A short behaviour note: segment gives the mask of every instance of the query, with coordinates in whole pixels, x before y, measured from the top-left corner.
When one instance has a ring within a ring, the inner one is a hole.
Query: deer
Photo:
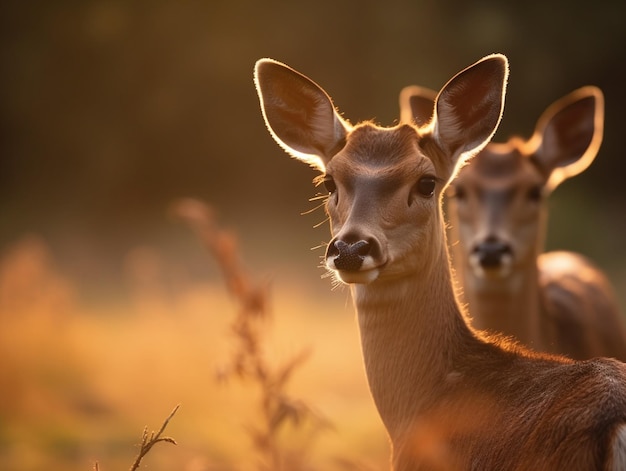
[[[271,136],[288,154],[319,172],[316,180],[327,192],[325,204],[332,237],[325,250],[325,266],[339,281],[348,285],[355,308],[363,359],[371,396],[390,440],[392,469],[396,471],[431,470],[499,470],[626,469],[626,365],[610,357],[578,361],[561,356],[534,352],[506,338],[472,328],[465,307],[459,302],[453,282],[442,208],[442,193],[464,163],[483,148],[495,133],[502,115],[509,67],[507,57],[493,53],[454,75],[440,90],[434,102],[434,115],[424,126],[404,121],[387,128],[369,120],[353,125],[341,116],[327,92],[311,79],[283,63],[265,57],[255,62],[254,79],[263,118]]]
[[[462,168],[449,188],[447,214],[453,241],[452,259],[475,327],[512,336],[525,345],[540,351],[563,354],[578,360],[604,356],[626,361],[626,328],[615,292],[607,276],[585,256],[567,251],[544,252],[548,212],[547,199],[560,183],[586,170],[596,157],[602,141],[604,117],[604,98],[601,90],[593,85],[575,90],[551,104],[539,117],[533,135],[527,140],[515,135],[503,143],[491,142]],[[400,92],[401,119],[421,123],[431,118],[437,92],[420,86],[408,86]]]

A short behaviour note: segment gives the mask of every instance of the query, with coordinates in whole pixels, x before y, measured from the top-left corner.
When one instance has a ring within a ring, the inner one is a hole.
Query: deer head
[[[578,89],[557,101],[547,108],[538,121],[533,135],[528,141],[515,136],[505,143],[490,143],[466,166],[462,169],[450,189],[450,195],[455,199],[450,218],[457,223],[464,260],[468,261],[476,276],[507,277],[519,265],[534,264],[542,248],[545,230],[546,208],[545,200],[561,182],[584,171],[594,159],[602,142],[604,107],[603,94],[597,87],[588,86]],[[422,122],[431,116],[434,105],[434,91],[413,86],[403,89],[400,99],[403,121]]]
[[[426,268],[430,257],[415,257],[415,249],[427,247],[441,238],[440,195],[461,163],[482,149],[493,135],[501,118],[508,68],[507,59],[501,55],[490,55],[454,76],[441,90],[434,100],[434,116],[420,126],[406,122],[386,128],[367,122],[354,126],[340,116],[327,93],[310,79],[281,63],[268,59],[258,60],[255,70],[255,81],[267,127],[278,144],[294,157],[318,169],[328,194],[326,206],[330,218],[333,237],[326,251],[326,265],[346,283],[367,283],[404,276]]]

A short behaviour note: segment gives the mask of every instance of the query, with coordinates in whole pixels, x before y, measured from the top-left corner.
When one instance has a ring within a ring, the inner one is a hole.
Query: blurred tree
[[[164,209],[173,198],[190,195],[210,201],[251,238],[271,241],[285,214],[297,214],[313,206],[305,200],[316,192],[307,182],[315,175],[279,154],[264,130],[252,82],[253,61],[268,55],[311,75],[333,95],[341,111],[351,120],[372,119],[391,125],[397,118],[397,92],[411,82],[439,89],[449,74],[491,52],[507,53],[512,69],[505,116],[496,139],[502,140],[514,132],[528,135],[541,111],[552,101],[581,85],[596,84],[604,90],[607,100],[606,133],[600,156],[587,173],[567,185],[588,196],[590,211],[621,207],[626,201],[626,191],[619,191],[624,166],[621,160],[621,113],[626,104],[622,83],[626,52],[625,3],[609,0],[504,2],[493,0],[391,0],[384,2],[343,1],[292,2],[239,0],[126,2],[121,0],[33,1],[6,0],[0,7],[0,129],[0,248],[29,230],[40,233],[69,258],[99,254],[115,273],[114,260],[138,243],[163,243],[181,237],[164,219]],[[576,242],[592,249],[583,252],[608,259],[626,234],[626,226],[610,214],[601,220],[616,235],[597,248],[592,238]],[[284,222],[293,237],[314,245],[320,236],[311,236],[310,226],[324,217],[320,213],[295,225],[292,219]],[[570,232],[554,242],[564,243],[575,235]]]

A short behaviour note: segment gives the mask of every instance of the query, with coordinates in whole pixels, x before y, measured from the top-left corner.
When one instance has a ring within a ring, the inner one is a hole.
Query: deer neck
[[[539,283],[539,270],[537,262],[538,256],[543,251],[548,215],[545,207],[540,211],[535,237],[526,256],[517,261],[509,276],[495,279],[487,279],[476,276],[474,270],[469,266],[468,257],[463,257],[464,298],[468,305],[472,325],[477,329],[504,334],[506,336],[512,336],[523,344],[534,349],[546,351],[550,348],[546,339],[546,330],[542,323],[544,319],[542,312],[541,289]]]
[[[439,390],[444,387],[450,374],[454,372],[454,358],[465,341],[476,341],[473,337],[456,300],[452,286],[448,255],[444,242],[429,254],[429,258],[419,270],[408,276],[387,281],[381,280],[365,285],[352,285],[352,293],[357,311],[365,366],[371,392],[382,419],[395,444],[408,431],[417,417],[437,399]]]
[[[472,324],[475,328],[514,337],[522,343],[536,349],[543,349],[541,321],[541,303],[537,262],[538,253],[532,253],[524,263],[514,268],[509,277],[486,279],[476,274],[467,263],[463,270],[464,286],[464,296],[468,306]]]

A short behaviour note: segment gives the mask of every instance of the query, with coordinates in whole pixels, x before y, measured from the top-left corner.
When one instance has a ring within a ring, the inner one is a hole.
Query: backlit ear
[[[437,95],[436,91],[426,88],[418,86],[408,86],[401,90],[399,99],[400,109],[400,119],[402,123],[413,123],[421,127],[429,123],[433,115],[435,99]]]
[[[255,65],[255,83],[265,121],[269,131],[278,144],[294,157],[324,172],[327,163],[337,151],[343,147],[349,126],[337,113],[330,98],[322,88],[305,76],[285,65],[271,59],[260,59]]]
[[[599,150],[603,136],[604,114],[604,96],[599,88],[591,86],[587,86],[574,91],[554,103],[544,112],[539,120],[531,142],[536,142],[537,149],[532,157],[544,172],[547,179],[546,189],[550,192],[563,181],[584,171],[595,158]]]
[[[435,105],[435,114],[431,123],[433,137],[453,168],[477,153],[489,142],[498,127],[503,111],[506,86],[508,75],[508,61],[504,55],[494,54],[484,58],[454,76],[442,89],[437,97]]]

